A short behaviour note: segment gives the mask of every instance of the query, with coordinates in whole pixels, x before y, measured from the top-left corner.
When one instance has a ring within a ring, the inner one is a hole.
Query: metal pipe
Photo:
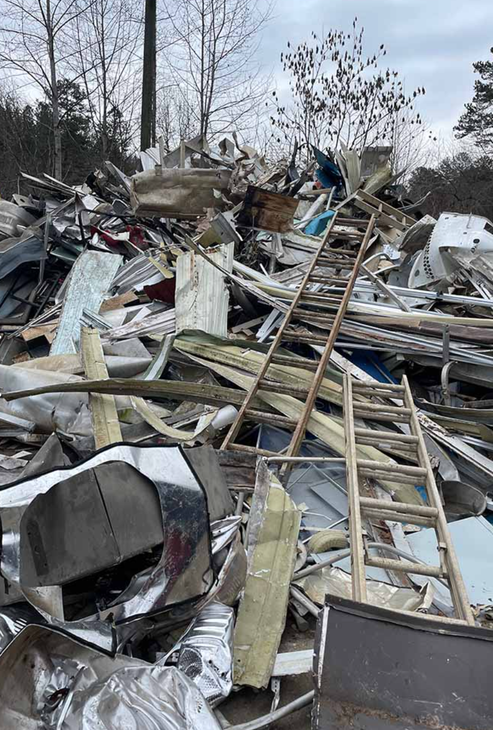
[[[305,577],[313,573],[326,567],[329,567],[338,562],[350,556],[351,554],[351,550],[347,549],[330,558],[303,569],[299,571],[293,575],[293,580],[297,580]]]
[[[285,706],[277,710],[252,721],[238,725],[230,726],[231,730],[260,730],[296,711],[305,707],[310,704],[313,700],[315,692],[313,690],[301,696]]]
[[[298,589],[292,586],[290,588],[290,593],[293,598],[307,609],[311,614],[317,618],[319,613],[319,609],[314,602],[313,602]]]
[[[266,458],[266,463],[280,463],[284,462],[291,463],[326,463],[324,462],[333,463],[345,463],[346,460],[345,457],[309,457],[311,456],[303,457],[275,456]]]

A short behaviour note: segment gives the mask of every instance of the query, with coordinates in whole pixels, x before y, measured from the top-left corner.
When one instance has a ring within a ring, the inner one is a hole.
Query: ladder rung
[[[227,444],[226,449],[231,451],[235,451],[247,453],[251,453],[256,455],[268,457],[276,457],[280,455],[278,452],[274,452],[247,445],[231,442]]]
[[[318,259],[317,262],[317,267],[326,268],[334,268],[346,270],[352,270],[354,267],[354,263],[343,259],[329,259],[323,258],[322,260]],[[317,271],[315,271],[315,275],[317,275]]]
[[[352,249],[345,249],[339,248],[325,247],[324,252],[318,257],[317,261],[330,255],[345,255],[350,256],[356,258],[358,252]]]
[[[284,331],[283,335],[283,339],[287,341],[301,341],[313,344],[321,345],[325,345],[327,341],[327,337],[313,335],[306,333],[301,333]]]
[[[371,470],[374,469],[382,472],[386,472],[406,475],[416,477],[422,477],[426,478],[428,474],[426,468],[395,464],[384,462],[379,462],[371,460],[357,459],[356,462],[358,468],[363,468],[367,470]]]
[[[353,409],[354,416],[369,419],[373,421],[378,421],[396,423],[404,423],[409,424],[410,420],[409,416],[394,414],[383,413],[381,414],[376,413],[372,413],[365,411],[361,411],[356,408]]]
[[[397,384],[391,384],[375,382],[376,383],[356,382],[352,382],[352,388],[353,392],[363,392],[370,391],[376,389],[381,390],[385,390],[397,392],[404,392],[405,390],[404,386]]]
[[[370,221],[365,219],[357,218],[346,218],[338,217],[336,224],[338,226],[344,226],[367,227]]]
[[[400,408],[408,407],[405,404],[403,395],[399,393],[392,393],[383,389],[381,390],[375,390],[364,392],[358,392],[356,395],[366,398],[366,401],[353,401],[363,405],[366,402],[375,405],[374,401],[369,399],[378,398],[382,404],[384,409],[390,406]]]
[[[394,442],[387,439],[385,442],[373,439],[374,438],[356,437],[356,444],[358,445],[373,446],[378,448],[390,450],[394,451],[394,450],[411,455],[416,453],[418,449],[418,446],[414,444],[404,444],[400,442]]]
[[[353,410],[364,411],[371,413],[377,413],[394,414],[404,416],[410,416],[412,412],[411,409],[397,406],[392,406],[385,404],[379,404],[367,403],[356,401],[358,402],[353,402]]]
[[[297,420],[293,419],[277,414],[251,409],[247,409],[245,413],[245,418],[270,425],[277,426],[284,428],[295,428],[297,424]]]
[[[418,515],[433,518],[438,518],[438,509],[428,506],[403,503],[399,502],[382,500],[374,498],[360,497],[360,506],[375,509],[383,509],[387,511],[399,512],[414,516]]]
[[[436,528],[437,524],[437,519],[423,516],[410,515],[403,513],[397,513],[390,510],[373,509],[368,507],[365,507],[360,510],[368,519],[381,520],[423,526],[429,528]]]
[[[392,473],[362,468],[358,470],[358,474],[363,477],[369,478],[374,480],[391,482],[401,484],[407,484],[413,486],[422,485],[422,481],[420,478],[397,473]]]
[[[388,570],[428,576],[433,577],[446,577],[446,573],[444,573],[440,567],[420,564],[405,560],[398,560],[387,558],[380,558],[367,556],[365,563],[367,566],[381,568],[385,570]]]
[[[326,323],[328,319],[328,315],[324,313],[315,311],[301,307],[296,307],[293,311],[293,316],[298,317],[309,317],[313,319],[320,320]]]
[[[326,304],[324,305],[333,304],[335,305],[340,303],[342,296],[333,292],[318,292],[306,291],[301,296],[301,303]]]
[[[322,261],[322,272],[316,269],[309,278],[309,281],[313,281],[314,277],[327,278],[332,278],[349,279],[348,275],[336,274],[330,273],[330,271],[325,271],[325,269],[336,269],[340,271],[352,271],[354,267],[353,265],[346,263],[338,263],[336,260],[330,263],[327,261]]]
[[[309,283],[318,283],[330,285],[347,284],[348,280],[348,277],[326,276],[315,274],[309,277]]]
[[[418,444],[419,440],[417,436],[403,434],[390,431],[383,431],[359,428],[355,428],[354,435],[366,438],[373,438],[381,442],[388,440],[401,442],[407,444]]]
[[[304,397],[308,395],[310,389],[290,384],[280,383],[264,379],[259,381],[259,389],[265,391],[282,394]]]

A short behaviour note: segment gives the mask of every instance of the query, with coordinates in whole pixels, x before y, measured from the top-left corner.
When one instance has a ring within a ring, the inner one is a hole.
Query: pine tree
[[[465,111],[461,116],[454,130],[458,138],[471,137],[479,147],[485,150],[493,149],[493,61],[479,61],[473,65],[474,71],[481,77],[475,81],[473,101],[465,105]]]

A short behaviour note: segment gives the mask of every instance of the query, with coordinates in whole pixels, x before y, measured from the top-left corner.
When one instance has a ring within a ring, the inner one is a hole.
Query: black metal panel
[[[21,582],[28,587],[62,585],[113,566],[163,543],[163,525],[159,497],[155,485],[130,465],[116,461],[102,464],[60,482],[46,493],[35,498],[26,510],[21,525]]]
[[[313,720],[313,730],[407,730],[429,728],[436,730],[491,730],[493,726],[493,693],[490,688],[493,672],[493,631],[474,627],[457,626],[435,621],[420,614],[410,617],[388,610],[331,597],[319,616],[315,661],[315,678],[317,686]]]

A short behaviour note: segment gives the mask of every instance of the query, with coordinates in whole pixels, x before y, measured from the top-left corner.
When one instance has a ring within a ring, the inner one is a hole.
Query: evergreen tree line
[[[98,124],[93,124],[86,94],[81,86],[74,81],[62,79],[58,84],[62,140],[64,182],[68,184],[81,183],[91,171],[101,166],[107,158],[126,172],[135,168],[135,160],[132,154],[132,138],[130,126],[116,106],[111,108],[105,130]],[[52,110],[49,98],[28,104],[13,93],[0,94],[0,196],[8,199],[18,188],[20,171],[36,176],[52,172],[50,162],[53,157]]]
[[[422,166],[417,168],[411,176],[409,184],[409,190],[412,197],[417,200],[430,193],[422,206],[422,211],[436,217],[442,212],[446,211],[481,215],[493,220],[493,61],[480,61],[472,65],[478,77],[475,82],[473,100],[468,103],[455,128],[455,134],[458,140],[466,140],[470,145],[470,150],[448,155],[435,166]]]

